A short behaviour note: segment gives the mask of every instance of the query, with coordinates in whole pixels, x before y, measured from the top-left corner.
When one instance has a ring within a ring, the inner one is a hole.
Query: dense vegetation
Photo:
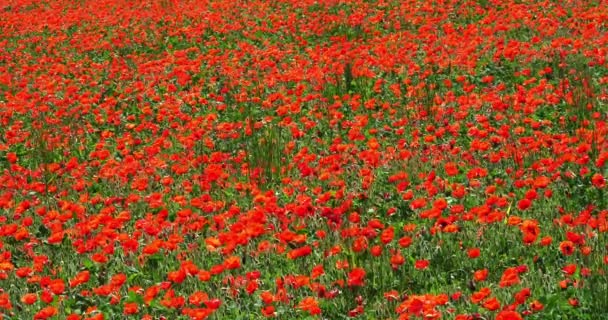
[[[0,3],[0,319],[260,319],[271,316],[280,319],[597,319],[608,317],[608,193],[606,185],[608,174],[608,6],[605,1],[333,0],[146,0],[47,1],[7,0]]]

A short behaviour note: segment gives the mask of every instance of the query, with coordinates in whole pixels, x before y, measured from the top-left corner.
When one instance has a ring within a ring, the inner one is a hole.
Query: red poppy
[[[478,248],[470,248],[467,253],[469,258],[474,259],[479,257],[480,255],[480,249]]]
[[[125,303],[123,306],[123,314],[126,315],[132,315],[138,313],[138,307],[137,303],[132,303]]]
[[[515,299],[518,304],[522,304],[530,297],[531,293],[531,289],[529,288],[524,288],[515,294]]]
[[[370,250],[371,255],[375,257],[380,257],[378,256],[382,255],[382,246],[378,245],[374,245]]]
[[[505,311],[507,310],[499,312],[496,316],[496,320],[523,320],[523,317],[518,312],[514,311]]]
[[[490,311],[494,311],[500,308],[500,303],[495,297],[488,299],[483,303],[483,307],[488,310]]]
[[[24,294],[21,298],[21,302],[22,302],[27,305],[30,305],[36,302],[38,299],[37,295],[33,293],[26,293],[28,294]]]
[[[500,287],[507,287],[512,286],[519,283],[520,282],[519,273],[516,268],[507,268],[504,272],[499,283]]]
[[[491,294],[491,290],[489,288],[485,287],[478,291],[473,293],[470,298],[472,303],[477,304],[484,300],[487,297]]]
[[[43,308],[34,315],[34,319],[48,319],[56,315],[57,314],[57,310],[55,307],[51,306],[48,306]]]
[[[317,315],[321,313],[321,309],[320,308],[317,300],[313,297],[307,297],[300,301],[300,302],[297,306],[298,309],[305,311],[312,315]]]
[[[487,277],[489,273],[488,269],[483,269],[474,272],[474,279],[479,282],[484,281]]]
[[[562,268],[562,271],[567,275],[572,275],[576,272],[577,268],[577,265],[575,264],[568,264]]]
[[[261,312],[263,316],[267,318],[274,317],[276,314],[275,307],[270,305],[268,306],[266,306],[262,307]]]
[[[354,268],[349,272],[348,277],[348,285],[351,286],[363,286],[366,273],[364,269],[362,268]]]
[[[531,206],[532,202],[529,199],[525,198],[520,200],[519,200],[517,205],[518,209],[523,211],[527,209]]]
[[[225,268],[230,270],[237,269],[241,267],[241,261],[240,257],[236,256],[230,256],[224,260],[224,266]]]
[[[563,255],[568,256],[573,254],[575,249],[574,244],[572,241],[562,241],[559,246],[560,250],[561,251]]]
[[[591,181],[594,186],[599,189],[604,188],[606,185],[606,180],[601,174],[597,173],[592,176]]]
[[[287,255],[288,258],[291,259],[295,259],[303,257],[309,255],[311,252],[312,254],[312,248],[309,246],[306,246],[291,250]]]
[[[393,254],[390,259],[391,267],[394,269],[396,269],[403,264],[404,264],[405,260],[405,258],[400,254],[402,253],[398,252],[394,254]]]
[[[431,263],[427,260],[417,260],[415,263],[415,268],[418,269],[423,270],[427,268],[430,264]]]

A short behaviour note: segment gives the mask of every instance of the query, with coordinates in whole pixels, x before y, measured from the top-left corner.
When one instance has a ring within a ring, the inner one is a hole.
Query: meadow
[[[607,1],[469,0],[46,0],[7,0],[0,2],[0,319],[453,319],[457,320],[576,319],[608,319],[608,5]]]

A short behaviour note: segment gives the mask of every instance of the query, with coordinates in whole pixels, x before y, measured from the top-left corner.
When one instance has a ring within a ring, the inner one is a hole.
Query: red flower
[[[263,316],[268,318],[276,316],[275,307],[270,305],[271,306],[264,306],[261,310]]]
[[[405,248],[409,247],[412,243],[413,241],[411,237],[407,236],[402,236],[404,237],[400,238],[398,242],[400,247]]]
[[[298,304],[297,308],[301,310],[306,311],[312,315],[317,315],[321,313],[321,309],[320,308],[317,300],[313,297],[306,297]]]
[[[468,257],[472,259],[474,259],[480,256],[480,249],[478,248],[472,248],[468,250]]]
[[[474,277],[475,281],[479,282],[484,281],[487,277],[489,273],[488,269],[483,269],[474,272]]]
[[[423,270],[427,268],[430,264],[431,263],[427,260],[417,260],[415,263],[415,268],[418,269]]]
[[[516,268],[507,268],[503,274],[500,281],[499,285],[502,287],[507,287],[520,283],[519,274]]]
[[[9,163],[13,164],[17,162],[18,158],[15,152],[10,152],[6,154],[6,157]]]
[[[490,311],[494,311],[500,308],[500,302],[494,297],[489,299],[484,302],[483,307]]]
[[[290,251],[287,255],[288,258],[291,259],[295,259],[309,255],[312,251],[312,248],[309,246],[305,246],[303,247],[294,249]]]
[[[116,289],[120,288],[127,280],[127,276],[123,273],[119,273],[111,277],[111,279],[110,284]]]
[[[57,310],[56,308],[52,306],[49,306],[42,309],[37,313],[34,315],[34,319],[38,320],[39,319],[47,319],[52,317],[57,314]]]
[[[592,176],[591,181],[594,186],[600,189],[605,187],[606,185],[606,180],[601,174],[597,173]]]
[[[505,310],[498,313],[496,317],[496,320],[523,320],[523,318],[518,312],[514,311],[509,311]]]
[[[542,310],[543,308],[544,310],[544,305],[539,301],[538,300],[534,300],[534,301],[530,303],[530,307],[533,311],[537,312]]]
[[[237,269],[241,267],[241,261],[240,257],[234,256],[229,256],[224,262],[224,267],[229,270]]]
[[[485,287],[472,294],[470,299],[472,303],[477,304],[483,300],[491,294],[491,290],[489,288]]]
[[[459,170],[457,164],[453,162],[449,162],[444,165],[444,167],[445,171],[448,176],[456,176],[459,172]]]
[[[529,288],[525,288],[515,294],[515,299],[518,304],[522,304],[530,297],[531,293],[531,289]]]
[[[132,315],[137,313],[138,311],[138,307],[137,303],[125,303],[123,306],[123,314],[126,315]]]
[[[370,250],[371,255],[375,257],[377,257],[381,255],[382,253],[382,247],[379,245],[374,245]]]
[[[568,256],[573,254],[575,249],[574,247],[574,243],[571,241],[564,241],[560,243],[559,248],[563,255]]]
[[[322,264],[320,264],[313,267],[311,274],[311,278],[314,279],[318,278],[319,277],[325,273],[324,268]]]
[[[524,210],[528,209],[531,205],[532,203],[529,199],[525,198],[520,200],[519,200],[517,205],[518,209],[523,211]]]
[[[348,285],[351,286],[363,286],[364,282],[364,278],[366,274],[365,270],[362,268],[354,268],[349,272],[348,277]]]
[[[397,269],[400,266],[405,262],[405,258],[401,255],[402,254],[398,252],[394,254],[393,254],[390,259],[391,266],[393,269]]]
[[[186,274],[181,268],[180,270],[168,272],[167,279],[172,282],[177,283],[182,283],[186,278]]]
[[[27,293],[21,297],[21,300],[24,304],[29,305],[30,305],[36,302],[38,299],[37,295],[33,293]]]
[[[380,236],[381,242],[386,245],[392,241],[394,237],[394,228],[391,226],[389,226],[389,227],[383,230]]]
[[[219,308],[221,305],[221,300],[217,299],[211,299],[203,302],[207,307],[214,310]]]
[[[62,279],[55,279],[50,283],[49,287],[53,294],[58,295],[63,294],[65,290],[65,285]]]
[[[576,264],[568,264],[562,268],[562,271],[567,275],[572,275],[576,272],[577,268]]]

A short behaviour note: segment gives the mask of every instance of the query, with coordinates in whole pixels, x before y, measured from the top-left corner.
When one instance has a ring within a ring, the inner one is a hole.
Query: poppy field
[[[9,0],[0,2],[0,319],[467,319],[608,319],[608,5],[607,1],[469,0],[183,0]]]

